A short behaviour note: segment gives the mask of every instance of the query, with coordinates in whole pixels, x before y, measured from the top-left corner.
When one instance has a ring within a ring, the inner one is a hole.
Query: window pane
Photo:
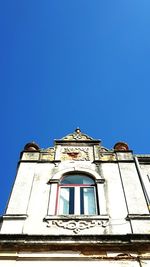
[[[69,174],[71,175],[66,175],[61,182],[61,184],[94,184],[94,183],[93,179],[85,175],[77,174]]]
[[[97,214],[96,210],[95,193],[94,187],[89,187],[85,188],[80,188],[80,192],[81,198],[80,200],[81,214],[89,215],[93,215]]]
[[[69,205],[69,214],[74,214],[74,188],[72,187],[70,188],[69,189],[69,200],[70,198]]]
[[[58,214],[62,215],[73,214],[74,212],[74,188],[62,187],[60,189],[60,195],[59,206],[59,210]]]
[[[69,214],[69,188],[60,188],[60,194],[59,209],[59,214],[66,215],[64,214]]]

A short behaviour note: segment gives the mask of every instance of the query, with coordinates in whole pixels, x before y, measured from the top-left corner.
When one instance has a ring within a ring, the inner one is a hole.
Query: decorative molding
[[[3,220],[26,220],[28,216],[27,214],[6,214],[2,216]]]
[[[73,171],[80,172],[85,173],[85,174],[93,176],[97,181],[100,180],[102,180],[102,178],[98,172],[90,168],[89,169],[89,165],[88,168],[86,164],[85,167],[83,162],[82,166],[78,164],[79,165],[76,165],[69,167],[68,168],[68,163],[66,164],[67,166],[67,167],[66,167],[62,170],[55,173],[51,178],[51,180],[54,180],[61,179],[62,176],[70,172],[75,172]]]
[[[150,214],[128,214],[126,218],[126,220],[150,220]]]
[[[97,184],[104,184],[106,180],[104,179],[96,179],[95,182]]]
[[[108,220],[94,220],[90,219],[92,220],[46,220],[47,224],[47,227],[50,227],[54,225],[61,228],[73,231],[76,235],[77,234],[81,231],[87,229],[93,228],[94,227],[99,226],[103,228],[105,228],[108,224]]]

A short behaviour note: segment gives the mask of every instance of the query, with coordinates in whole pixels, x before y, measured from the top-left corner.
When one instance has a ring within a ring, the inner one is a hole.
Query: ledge
[[[24,214],[6,214],[1,217],[3,221],[4,220],[23,220],[27,219],[28,215]]]
[[[31,235],[17,234],[13,235],[7,234],[0,234],[0,248],[1,252],[10,250],[11,251],[16,251],[17,249],[27,251],[48,251],[71,250],[81,250],[86,249],[103,251],[107,249],[114,251],[130,249],[130,251],[135,251],[140,249],[142,251],[146,249],[150,249],[150,234],[138,234],[116,235],[87,235],[89,236],[83,235],[79,235],[69,236],[61,235],[57,236],[53,235]]]
[[[128,214],[128,217],[127,215],[126,220],[150,220],[150,214]]]
[[[109,220],[109,216],[107,214],[105,215],[95,215],[97,216],[93,215],[95,216],[91,215],[92,216],[88,215],[58,215],[56,216],[52,215],[48,215],[43,219],[46,220],[57,220],[57,219],[61,220],[59,219],[64,220],[88,220],[86,221],[91,220]]]

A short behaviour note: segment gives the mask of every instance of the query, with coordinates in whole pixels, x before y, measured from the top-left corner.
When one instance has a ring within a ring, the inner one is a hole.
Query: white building
[[[118,142],[111,151],[101,146],[101,142],[81,133],[80,129],[76,129],[74,133],[68,135],[60,140],[56,140],[53,148],[41,149],[34,143],[27,144],[21,154],[16,178],[6,212],[2,218],[0,236],[0,266],[12,266],[16,267],[25,266],[41,266],[45,267],[50,265],[55,266],[59,264],[65,267],[78,265],[83,267],[88,266],[96,267],[115,266],[128,266],[139,267],[150,266],[150,164],[150,155],[134,155],[126,143]]]

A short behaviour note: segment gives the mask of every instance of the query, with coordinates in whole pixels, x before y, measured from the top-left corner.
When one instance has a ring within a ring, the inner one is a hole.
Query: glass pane
[[[74,187],[70,187],[69,190],[69,200],[70,198],[69,205],[69,214],[74,214]]]
[[[95,192],[94,187],[88,187],[86,188],[87,187],[79,189],[82,191],[80,191],[81,197],[80,201],[81,207],[81,214],[89,215],[93,215],[97,214],[96,209]]]
[[[60,193],[59,208],[59,214],[66,215],[64,214],[69,214],[69,188],[60,188]]]
[[[60,190],[59,208],[58,214],[62,215],[73,214],[74,212],[74,189],[73,187],[67,188],[69,187],[61,187]]]
[[[94,184],[94,183],[93,179],[85,175],[79,174],[69,174],[71,175],[66,175],[61,182],[61,184]]]

